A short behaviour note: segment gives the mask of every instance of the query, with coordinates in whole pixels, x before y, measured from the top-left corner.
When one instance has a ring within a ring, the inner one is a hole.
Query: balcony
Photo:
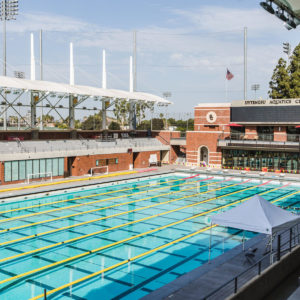
[[[233,134],[226,138],[220,136],[217,145],[222,148],[235,149],[264,149],[281,150],[300,151],[300,135],[287,135],[287,141],[274,141],[274,135],[270,134],[264,134],[256,135],[253,139],[249,139],[247,135],[241,134]]]

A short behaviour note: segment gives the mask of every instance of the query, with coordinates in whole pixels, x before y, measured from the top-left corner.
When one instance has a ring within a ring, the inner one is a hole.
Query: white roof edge
[[[62,83],[58,83],[49,81],[32,80],[15,78],[14,77],[0,76],[0,87],[5,88],[14,89],[18,89],[34,91],[54,93],[69,94],[87,96],[92,97],[115,98],[126,99],[149,102],[169,104],[173,103],[161,97],[152,94],[137,92],[130,92],[122,90],[112,89],[105,89],[96,87],[77,85],[71,85]]]
[[[215,103],[211,102],[213,103],[199,103],[196,107],[196,108],[199,107],[230,107],[231,105],[231,103],[225,102]]]

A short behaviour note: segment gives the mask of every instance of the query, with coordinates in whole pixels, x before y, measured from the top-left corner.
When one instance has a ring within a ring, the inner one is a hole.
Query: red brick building
[[[231,103],[209,103],[199,104],[195,109],[195,121],[194,132],[187,132],[186,141],[186,154],[187,164],[196,166],[207,165],[217,167],[252,170],[256,170],[299,173],[300,169],[300,99],[284,99],[274,100],[258,100],[234,101]]]

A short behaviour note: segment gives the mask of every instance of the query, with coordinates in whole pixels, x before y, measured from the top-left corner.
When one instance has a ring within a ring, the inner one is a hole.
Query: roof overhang
[[[161,97],[154,95],[146,93],[138,92],[130,92],[121,90],[111,89],[106,89],[88,86],[78,85],[70,85],[66,84],[47,81],[33,80],[14,78],[12,77],[0,76],[0,89],[8,89],[30,91],[47,93],[58,94],[66,94],[78,96],[93,97],[108,98],[115,99],[119,99],[139,101],[152,102],[159,104],[164,104],[166,105],[173,103]]]

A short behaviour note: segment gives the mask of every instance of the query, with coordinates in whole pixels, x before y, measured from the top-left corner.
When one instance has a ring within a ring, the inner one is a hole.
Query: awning
[[[109,98],[130,100],[150,102],[158,103],[163,104],[171,104],[173,103],[161,97],[147,93],[137,92],[130,92],[122,90],[108,89],[99,88],[95,87],[78,85],[72,85],[47,81],[34,80],[22,79],[4,76],[0,76],[0,88],[4,89],[13,90],[19,90],[41,92],[61,94],[68,94],[73,95],[104,98]]]
[[[231,124],[227,124],[226,126],[231,127],[243,127],[245,126],[235,123],[229,123]]]

